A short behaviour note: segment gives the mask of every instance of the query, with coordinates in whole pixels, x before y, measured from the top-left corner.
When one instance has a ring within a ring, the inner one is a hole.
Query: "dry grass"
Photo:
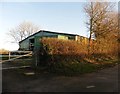
[[[0,49],[0,54],[8,54],[9,52],[9,51],[4,49]]]

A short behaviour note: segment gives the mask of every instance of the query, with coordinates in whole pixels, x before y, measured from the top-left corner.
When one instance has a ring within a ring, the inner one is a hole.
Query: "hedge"
[[[82,73],[90,72],[94,71],[104,65],[109,65],[109,60],[106,62],[104,62],[106,58],[107,61],[107,58],[105,54],[103,53],[96,53],[89,55],[88,54],[88,48],[87,44],[84,44],[84,43],[71,40],[67,40],[52,38],[42,38],[44,39],[40,40],[41,45],[39,51],[38,50],[39,60],[39,65],[42,65],[47,67],[49,71],[51,71],[57,73],[62,73],[66,75],[70,75]],[[97,63],[98,65],[95,64]],[[110,64],[111,66],[111,63]]]

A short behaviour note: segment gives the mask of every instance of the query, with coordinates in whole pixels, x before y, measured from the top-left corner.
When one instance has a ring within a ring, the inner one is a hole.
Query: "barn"
[[[77,41],[81,39],[79,38],[84,38],[85,40],[85,37],[80,36],[76,34],[72,34],[64,33],[55,32],[49,31],[41,30],[37,32],[30,36],[29,36],[23,40],[19,42],[19,50],[28,51],[32,51],[36,48],[40,47],[40,39],[43,38],[55,38],[67,40],[73,40]]]

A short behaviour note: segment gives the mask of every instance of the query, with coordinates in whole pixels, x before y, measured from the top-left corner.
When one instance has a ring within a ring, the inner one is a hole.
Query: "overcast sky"
[[[88,36],[88,35],[85,22],[86,22],[86,16],[84,11],[83,8],[86,3],[87,2],[31,2],[33,0],[29,0],[30,2],[16,2],[12,0],[9,0],[12,2],[8,2],[8,0],[2,0],[2,2],[0,2],[0,40],[0,49],[3,48],[9,50],[16,50],[18,49],[18,45],[14,43],[9,42],[12,41],[7,35],[7,31],[8,32],[19,24],[24,21],[30,21],[39,26],[44,30],[50,30],[50,31],[70,33],[77,34],[84,36]],[[116,1],[117,3],[117,0],[113,0]],[[75,0],[77,1],[79,0]],[[54,0],[51,0],[52,1]]]

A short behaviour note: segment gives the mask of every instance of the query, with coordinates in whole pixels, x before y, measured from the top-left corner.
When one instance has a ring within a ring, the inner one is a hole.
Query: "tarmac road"
[[[23,70],[23,68],[21,71],[16,69],[10,69],[2,70],[2,92],[120,92],[117,90],[120,90],[118,82],[120,73],[118,71],[118,66],[120,66],[120,65],[116,65],[116,66],[109,68],[104,69],[97,72],[84,74],[84,75],[69,77],[64,76],[60,76],[48,73],[42,73],[38,74],[28,75],[23,74],[23,72],[25,73],[29,72],[33,72],[33,70],[31,70],[28,68]],[[9,66],[7,65],[6,65],[7,67]]]

